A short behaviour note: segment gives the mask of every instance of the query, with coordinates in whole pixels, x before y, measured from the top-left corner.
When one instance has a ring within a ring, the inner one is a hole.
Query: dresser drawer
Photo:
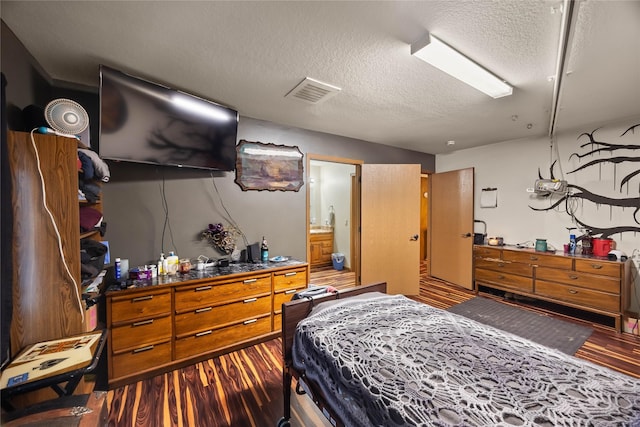
[[[474,246],[473,251],[473,256],[476,258],[482,257],[487,258],[491,258],[500,259],[502,250],[497,248],[492,248],[481,246]]]
[[[559,282],[573,286],[616,294],[620,294],[620,280],[610,277],[584,273],[573,271],[561,270],[542,267],[536,268],[536,279]]]
[[[532,278],[533,268],[530,264],[524,263],[512,262],[493,259],[477,258],[474,262],[474,267],[479,268],[503,272],[525,276]]]
[[[307,286],[307,272],[306,268],[301,268],[299,269],[283,271],[274,273],[274,291],[296,288],[305,287]]]
[[[281,311],[281,307],[284,302],[290,301],[295,293],[305,288],[301,287],[287,290],[283,292],[275,293],[273,299],[273,310],[278,313]]]
[[[536,280],[536,294],[575,304],[611,312],[620,312],[620,300],[619,295],[588,289],[540,280]]]
[[[175,291],[175,308],[177,312],[204,307],[211,305],[220,305],[230,301],[235,301],[260,295],[271,293],[271,276],[268,274],[248,278],[240,280],[223,283],[202,284],[194,286],[182,287],[177,287]]]
[[[241,301],[220,306],[210,306],[201,308],[183,313],[177,313],[175,316],[175,335],[179,338],[183,335],[219,327],[240,321],[271,313],[271,296],[267,295],[259,298],[254,297]]]
[[[598,260],[582,259],[575,259],[575,270],[578,271],[611,277],[619,279],[621,278],[622,264],[615,262],[607,262]]]
[[[542,253],[526,251],[503,251],[503,259],[506,261],[520,262],[538,266],[543,266],[557,268],[571,269],[572,265],[573,259],[569,257],[550,255],[546,255]]]
[[[110,360],[111,378],[116,378],[138,373],[144,370],[155,368],[160,365],[171,362],[171,344],[169,340],[158,344],[142,345],[133,350],[113,355]]]
[[[128,349],[155,342],[171,338],[171,316],[167,315],[162,317],[136,321],[132,323],[112,328],[110,338],[112,351],[117,352],[121,350]]]
[[[180,359],[190,357],[199,354],[213,351],[251,339],[271,332],[271,316],[270,315],[255,319],[252,319],[242,323],[218,329],[211,329],[179,339],[175,340],[175,355],[176,359]]]
[[[111,297],[110,310],[112,324],[119,324],[134,320],[169,314],[171,313],[171,294],[167,288],[165,291],[156,292],[150,291]]]
[[[520,276],[512,274],[489,270],[483,269],[475,269],[475,281],[484,282],[493,287],[517,291],[521,291],[530,293],[533,292],[533,279],[529,277]]]
[[[281,331],[282,327],[282,316],[281,311],[280,313],[274,314],[273,317],[273,330],[276,331]]]

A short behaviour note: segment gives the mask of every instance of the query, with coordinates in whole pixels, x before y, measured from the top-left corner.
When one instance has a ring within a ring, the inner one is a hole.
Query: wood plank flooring
[[[282,370],[281,339],[276,339],[139,382],[109,391],[108,395],[109,417],[109,426],[275,426],[283,413]],[[618,334],[610,328],[603,327],[586,320],[579,320],[551,311],[547,308],[524,305],[520,302],[505,300],[499,296],[482,294],[506,303],[593,327],[594,333],[577,352],[576,356],[640,378],[640,338],[629,334]],[[414,299],[444,309],[476,296],[473,292],[461,289],[427,275],[424,267],[421,272],[421,291]],[[307,397],[298,397],[293,393],[291,426],[325,426],[329,425]],[[331,285],[338,288],[354,286],[355,278],[353,273],[345,270],[339,271],[328,268],[312,272],[310,283],[317,285]]]

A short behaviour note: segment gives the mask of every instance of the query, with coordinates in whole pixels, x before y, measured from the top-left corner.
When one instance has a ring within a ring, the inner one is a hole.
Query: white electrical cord
[[[74,286],[73,287],[77,299],[78,305],[82,320],[84,323],[84,311],[82,305],[82,300],[78,290],[79,286],[77,282],[70,271],[68,266],[65,260],[65,256],[62,244],[62,239],[55,219],[47,204],[47,195],[45,183],[38,151],[33,134],[38,129],[34,128],[30,133],[32,146],[34,150],[36,161],[38,171],[41,183],[43,203],[45,211],[47,212],[52,224],[58,240],[58,246],[61,259],[66,271]]]

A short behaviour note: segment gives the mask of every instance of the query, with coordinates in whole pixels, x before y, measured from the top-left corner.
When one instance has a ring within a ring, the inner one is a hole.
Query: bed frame
[[[292,356],[292,347],[296,328],[298,323],[308,316],[314,306],[322,302],[345,298],[369,292],[377,292],[386,293],[387,286],[386,281],[369,285],[356,287],[311,298],[306,298],[295,300],[282,304],[282,349],[284,361],[283,370],[284,416],[278,422],[277,427],[289,427],[291,415],[291,387],[293,378],[297,379],[296,394],[306,394],[300,384],[300,380],[304,374],[293,369]],[[314,402],[333,426],[340,426],[344,425],[331,408],[326,404],[326,400],[319,388],[303,378],[304,383]]]

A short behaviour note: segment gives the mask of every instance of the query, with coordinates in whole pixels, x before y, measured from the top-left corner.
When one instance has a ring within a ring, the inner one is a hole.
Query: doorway
[[[307,157],[307,179],[309,184],[307,188],[307,257],[312,271],[335,265],[332,254],[336,254],[336,265],[346,270],[358,271],[359,248],[357,234],[359,223],[359,200],[355,178],[357,174],[357,168],[363,163],[357,160],[310,154]]]

